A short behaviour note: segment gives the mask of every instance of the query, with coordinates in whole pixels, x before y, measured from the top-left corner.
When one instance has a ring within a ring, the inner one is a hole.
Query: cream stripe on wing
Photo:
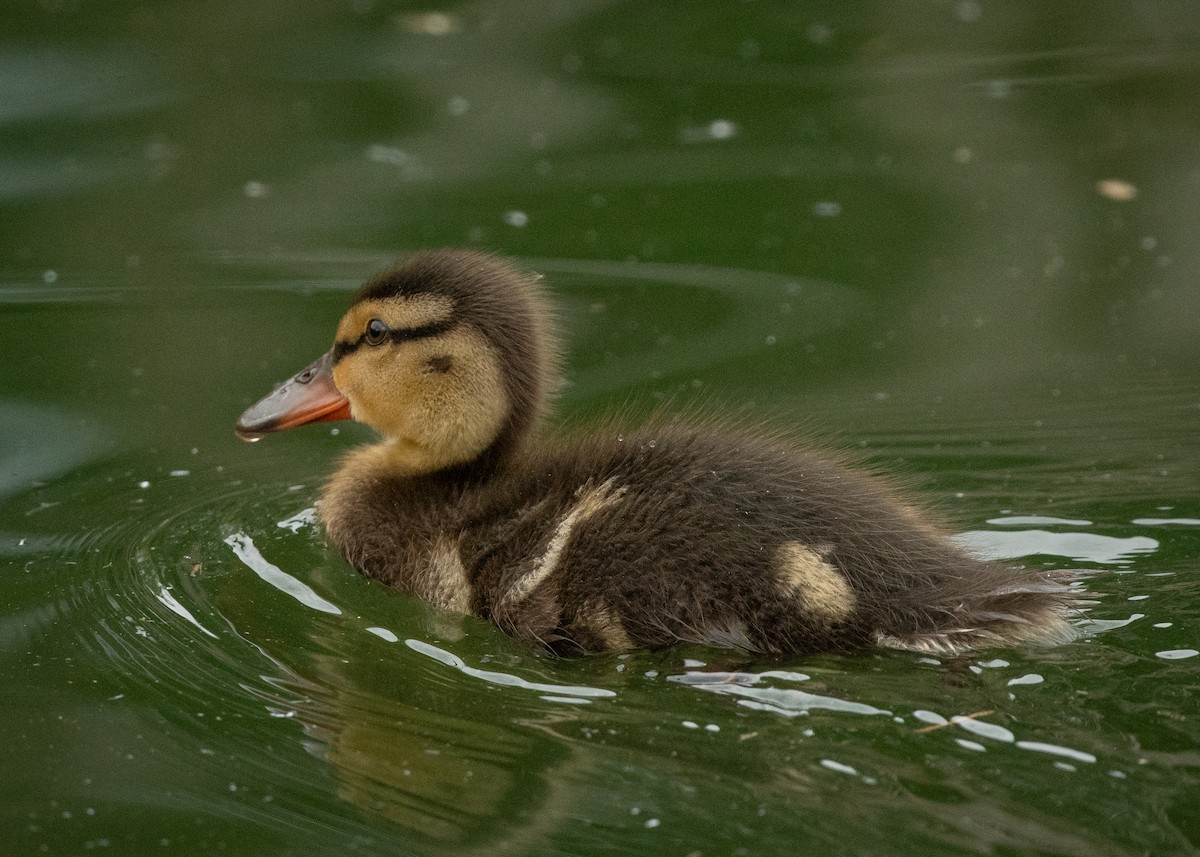
[[[585,603],[578,612],[584,624],[603,641],[608,651],[621,651],[631,649],[635,647],[619,617],[603,599],[594,599]]]
[[[464,613],[470,613],[471,587],[456,544],[446,539],[439,539],[429,557],[429,572],[426,582],[425,592],[419,594],[426,600],[442,609]]]
[[[547,578],[555,571],[572,534],[573,527],[618,501],[627,491],[627,487],[613,488],[614,477],[594,488],[590,488],[590,482],[581,487],[577,493],[579,501],[559,522],[547,545],[546,551],[534,560],[531,570],[516,580],[503,597],[501,603],[507,605],[518,603],[526,598]]]

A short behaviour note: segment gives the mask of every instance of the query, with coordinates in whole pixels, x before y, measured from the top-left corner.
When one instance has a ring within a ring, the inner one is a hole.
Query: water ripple
[[[318,595],[311,587],[266,560],[259,551],[250,537],[243,533],[236,533],[224,539],[241,561],[263,580],[280,591],[291,596],[304,605],[318,611],[341,616],[342,610],[336,605]]]
[[[533,682],[512,674],[494,671],[484,670],[468,666],[462,659],[450,652],[419,640],[409,639],[404,642],[410,649],[451,667],[467,675],[498,686],[512,687],[544,693],[556,694],[571,697],[576,701],[598,698],[611,698],[617,696],[614,691],[594,687],[552,684]]]

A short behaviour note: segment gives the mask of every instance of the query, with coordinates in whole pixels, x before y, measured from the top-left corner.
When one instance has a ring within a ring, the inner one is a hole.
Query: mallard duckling
[[[351,565],[364,574],[444,608],[489,619],[506,632],[559,653],[598,652],[690,642],[768,653],[849,650],[873,644],[937,653],[953,653],[987,645],[1070,640],[1076,593],[1054,573],[1016,569],[968,557],[873,478],[790,443],[749,431],[670,421],[633,428],[602,427],[577,438],[556,438],[538,429],[556,382],[557,348],[549,313],[535,278],[481,253],[444,250],[420,254],[368,281],[338,325],[332,350],[241,415],[236,431],[245,439],[315,421],[352,418],[377,430],[383,440],[350,452],[323,492],[318,513],[330,538]]]

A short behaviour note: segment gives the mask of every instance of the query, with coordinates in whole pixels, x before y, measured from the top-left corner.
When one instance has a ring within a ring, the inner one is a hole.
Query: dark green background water
[[[1200,844],[1200,656],[1200,241],[1200,8],[1188,3],[796,3],[482,2],[434,7],[377,2],[8,2],[0,16],[0,663],[1,849],[6,854],[840,854],[1188,854]],[[721,651],[690,649],[571,661],[546,660],[480,622],[442,614],[356,577],[304,518],[336,457],[364,433],[319,426],[244,446],[231,433],[241,408],[327,348],[349,289],[403,250],[472,245],[512,255],[546,275],[572,343],[560,417],[583,422],[617,403],[700,398],[811,430],[903,474],[980,552],[1049,567],[1106,568],[1086,638],[1058,649],[998,650],[944,663],[895,651],[747,664]]]

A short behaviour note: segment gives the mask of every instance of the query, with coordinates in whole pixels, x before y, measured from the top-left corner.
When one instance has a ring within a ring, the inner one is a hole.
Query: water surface
[[[1166,854],[1195,852],[1200,834],[1195,686],[1200,677],[1200,352],[1194,232],[1196,17],[1187,9],[1087,3],[1037,13],[972,2],[908,5],[524,3],[413,8],[402,4],[292,4],[287,10],[233,4],[38,4],[19,13],[0,40],[0,208],[0,651],[6,853],[470,854]],[[326,544],[311,515],[324,477],[365,430],[324,425],[241,445],[231,427],[242,408],[328,347],[335,321],[359,281],[403,251],[445,244],[502,251],[545,276],[570,344],[558,420],[580,424],[620,406],[635,416],[669,398],[771,419],[899,475],[973,551],[1045,568],[1103,569],[1078,642],[1052,649],[999,649],[951,660],[887,651],[760,660],[699,646],[565,661],[536,654],[481,621],[442,613],[356,576]]]

